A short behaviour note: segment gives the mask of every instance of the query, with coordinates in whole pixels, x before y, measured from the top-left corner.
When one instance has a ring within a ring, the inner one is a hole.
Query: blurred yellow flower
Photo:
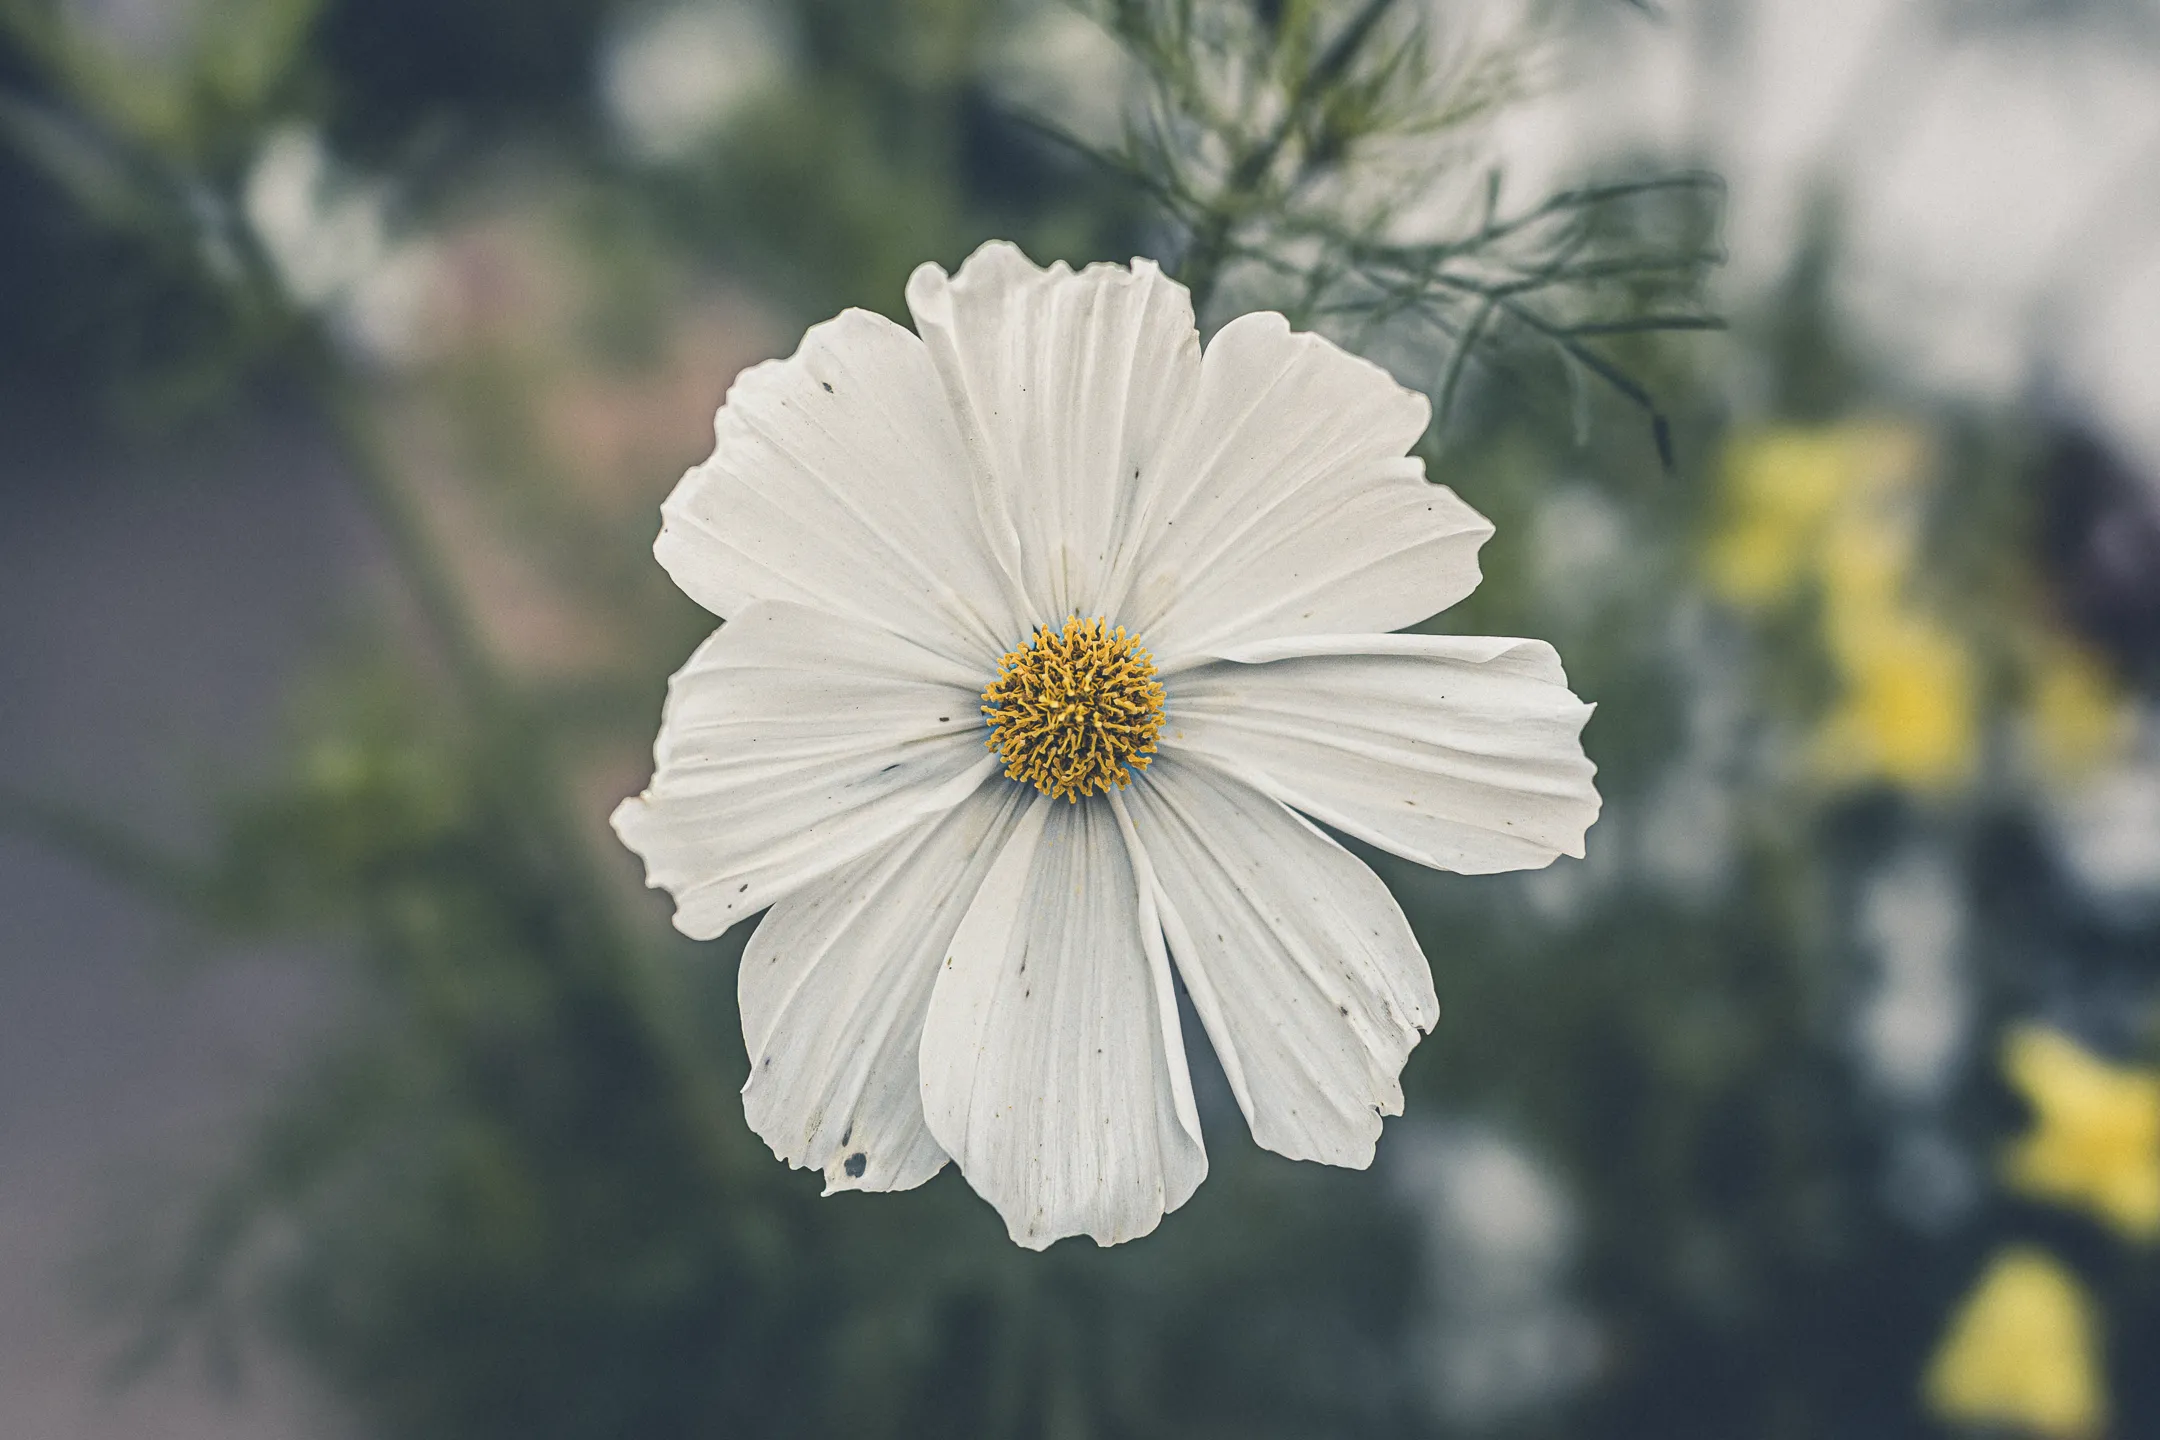
[[[1993,1427],[2066,1440],[2098,1435],[2107,1422],[2107,1400],[2099,1370],[2098,1318],[2094,1304],[2077,1280],[2046,1253],[2020,1246],[2000,1252],[1955,1314],[1923,1380],[1923,1397],[1930,1412],[1952,1424]]]
[[[1841,694],[1817,730],[1815,744],[1818,767],[1838,779],[1860,779],[1877,775],[1913,789],[1938,790],[1954,787],[1969,774],[1979,750],[1977,683],[1971,654],[1955,634],[1919,615],[1888,607],[1835,606],[1826,624],[1828,645],[1842,682]]]
[[[1798,585],[1826,517],[1847,488],[1848,449],[1839,432],[1774,430],[1734,443],[1726,455],[1724,473],[1729,523],[1712,540],[1707,559],[1710,580],[1719,593],[1739,604],[1759,605],[1783,599]]]
[[[2060,636],[2048,636],[2036,647],[2028,669],[2029,725],[2034,746],[2043,769],[2055,778],[2077,778],[2119,756],[2134,733],[2134,714],[2110,672],[2088,649]]]
[[[1735,443],[1728,453],[1724,472],[1726,522],[1710,543],[1705,559],[1708,580],[1720,595],[1748,609],[1790,602],[1810,586],[1820,599],[1824,647],[1837,675],[1838,695],[1814,736],[1813,757],[1820,772],[1842,782],[1880,778],[1920,791],[1952,788],[1968,777],[1980,753],[1979,686],[1975,659],[1959,634],[1908,601],[1908,590],[1919,549],[1917,491],[1925,474],[1926,441],[1916,429],[1887,422],[1864,422],[1807,430],[1771,430]]]
[[[2094,1056],[2057,1032],[2032,1025],[2013,1028],[2004,1045],[2005,1070],[2036,1111],[2038,1128],[2012,1148],[2006,1160],[2006,1180],[2016,1190],[2039,1199],[2090,1208],[2135,1241],[2160,1240],[2160,1070],[2115,1065]]]
[[[1723,477],[1726,523],[1710,544],[1707,562],[1710,581],[1719,594],[1739,604],[1757,606],[1787,600],[1811,571],[1831,518],[1856,500],[1902,491],[1919,471],[1923,445],[1913,429],[1884,422],[1869,422],[1814,429],[1776,428],[1735,441],[1726,453]]]

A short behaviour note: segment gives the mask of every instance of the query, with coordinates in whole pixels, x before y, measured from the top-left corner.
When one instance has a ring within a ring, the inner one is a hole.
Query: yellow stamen
[[[1045,795],[1075,803],[1082,797],[1128,785],[1133,771],[1146,768],[1162,724],[1163,687],[1157,682],[1151,658],[1122,627],[1111,631],[1101,617],[1085,620],[1071,615],[1060,632],[1040,625],[1029,642],[1008,652],[999,662],[999,678],[984,690],[982,712],[992,732],[987,746],[999,752],[1008,778],[1032,784]]]

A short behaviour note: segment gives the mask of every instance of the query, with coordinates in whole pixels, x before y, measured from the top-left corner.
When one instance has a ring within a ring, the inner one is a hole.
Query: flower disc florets
[[[999,678],[984,690],[982,712],[992,732],[986,745],[999,752],[1008,778],[1028,782],[1047,796],[1073,801],[1129,784],[1132,771],[1148,766],[1162,722],[1163,692],[1150,657],[1122,627],[1110,629],[1101,617],[1085,620],[1070,615],[1059,632],[1041,624],[1027,644],[1014,648],[999,660]]]

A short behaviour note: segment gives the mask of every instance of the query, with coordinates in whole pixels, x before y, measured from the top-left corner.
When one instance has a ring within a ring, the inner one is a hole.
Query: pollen
[[[1149,654],[1121,627],[1112,630],[1101,617],[1086,620],[1071,615],[1059,631],[1041,624],[1029,641],[1001,658],[998,678],[984,690],[982,712],[992,734],[986,745],[999,753],[1008,778],[1032,784],[1045,795],[1070,801],[1129,785],[1132,772],[1147,768],[1162,724],[1164,695]]]

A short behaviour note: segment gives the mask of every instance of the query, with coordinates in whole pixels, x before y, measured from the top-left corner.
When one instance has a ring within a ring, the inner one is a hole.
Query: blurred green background
[[[1429,0],[0,0],[0,1059],[0,1432],[42,1437],[1339,1436],[1533,1437],[2160,1436],[2160,350],[2160,11],[2140,0],[1460,4]],[[1597,713],[1585,736],[1607,804],[1584,859],[1526,876],[1457,878],[1374,856],[1432,958],[1443,1008],[1370,1173],[1334,1172],[1257,1151],[1187,1014],[1211,1178],[1147,1240],[1023,1253],[954,1172],[908,1195],[819,1197],[744,1128],[733,966],[746,931],[702,947],[676,937],[603,819],[643,778],[663,680],[711,626],[649,560],[659,498],[710,446],[711,415],[732,376],[846,304],[897,314],[906,273],[1001,235],[1042,261],[1159,257],[1202,295],[1204,328],[1265,305],[1373,355],[1439,401],[1427,466],[1497,523],[1481,591],[1434,628],[1550,638]]]

